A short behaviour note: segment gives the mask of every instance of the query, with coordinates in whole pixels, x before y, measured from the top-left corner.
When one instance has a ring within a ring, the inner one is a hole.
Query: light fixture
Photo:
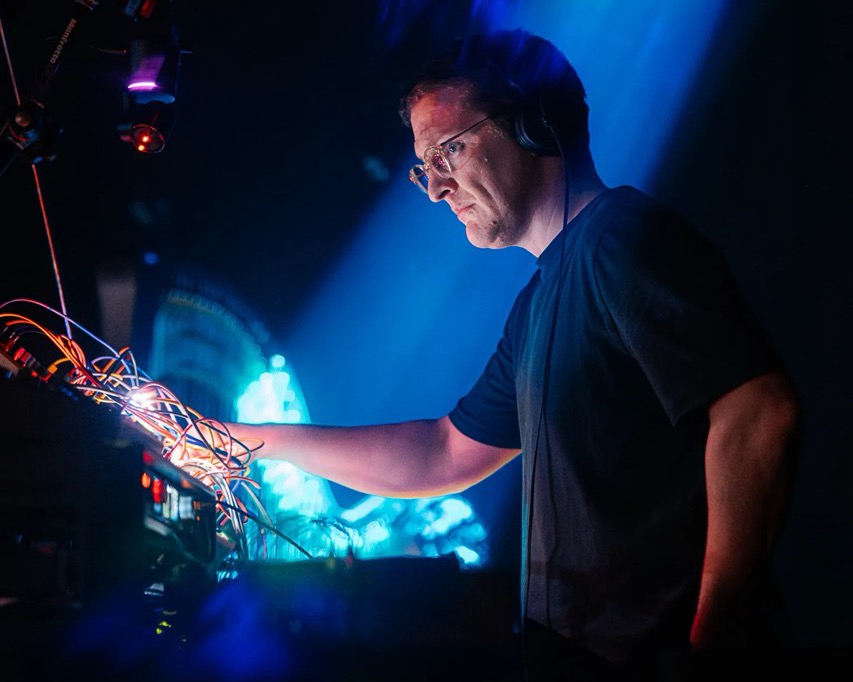
[[[178,76],[182,52],[177,43],[175,27],[171,19],[171,2],[162,2],[158,4],[157,0],[146,0],[142,3],[130,2],[125,12],[134,19],[134,31],[127,50],[128,68],[124,101],[125,119],[118,127],[119,137],[139,152],[148,154],[161,152],[167,143],[175,117],[175,104]]]
[[[172,104],[165,104],[159,101],[152,101],[145,104],[138,104],[132,101],[128,101],[126,109],[127,120],[118,127],[120,139],[131,144],[139,153],[158,153],[164,149],[174,124],[175,112]]]
[[[130,98],[137,103],[142,104],[154,101],[170,104],[174,102],[181,54],[180,48],[168,38],[154,37],[132,39],[128,52],[130,73],[127,83],[127,91]]]

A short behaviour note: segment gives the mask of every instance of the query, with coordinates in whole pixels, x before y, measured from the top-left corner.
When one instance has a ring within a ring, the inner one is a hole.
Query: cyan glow
[[[465,546],[460,546],[455,549],[455,552],[464,565],[477,565],[481,563],[481,558],[477,552]]]
[[[345,557],[370,558],[409,555],[436,557],[453,553],[462,545],[476,545],[479,551],[469,550],[463,563],[467,566],[479,566],[488,556],[485,529],[476,516],[469,502],[457,496],[409,500],[392,500],[376,496],[367,496],[351,508],[340,506],[327,480],[304,471],[288,462],[265,459],[262,447],[253,466],[255,478],[262,484],[260,495],[262,504],[273,520],[277,531],[296,543],[314,557]],[[275,355],[267,362],[269,370],[261,373],[237,400],[237,420],[249,423],[300,423],[307,414],[305,398],[291,368],[285,372],[286,361],[282,355]],[[304,552],[283,538],[250,526],[249,543],[254,559],[296,561],[308,558]]]
[[[362,537],[365,543],[369,545],[375,545],[389,539],[391,534],[384,521],[382,520],[375,520],[366,525],[362,533]]]
[[[283,355],[274,355],[268,362],[269,370],[260,374],[258,378],[250,384],[237,400],[237,420],[247,423],[306,423],[310,421],[303,394],[298,382],[291,372],[284,370],[286,361]]]
[[[428,523],[423,531],[424,536],[429,539],[444,535],[453,527],[472,517],[473,511],[467,503],[457,498],[447,498],[442,500],[436,505],[431,506],[433,510],[431,514],[429,508],[424,505],[424,515]]]
[[[382,505],[384,498],[372,495],[370,496],[365,496],[363,500],[353,507],[346,509],[341,512],[341,517],[345,520],[351,523],[355,523],[377,509]]]

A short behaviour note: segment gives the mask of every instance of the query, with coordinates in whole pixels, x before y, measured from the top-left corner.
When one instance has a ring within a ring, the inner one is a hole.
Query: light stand
[[[15,97],[16,106],[7,116],[0,130],[0,143],[2,147],[0,154],[0,176],[4,173],[15,159],[21,158],[32,166],[44,160],[52,160],[56,155],[56,145],[61,131],[45,107],[46,100],[63,58],[79,28],[80,22],[86,19],[98,3],[94,0],[74,0],[71,14],[51,53],[50,57],[36,80],[31,93],[23,96],[19,91],[7,45],[5,34],[0,17],[0,35]]]

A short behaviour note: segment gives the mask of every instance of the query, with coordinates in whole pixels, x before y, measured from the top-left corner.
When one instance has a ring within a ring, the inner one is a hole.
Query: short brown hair
[[[405,125],[411,127],[411,107],[424,95],[439,88],[460,84],[472,84],[472,102],[488,113],[521,111],[532,108],[542,111],[554,133],[559,135],[561,144],[567,149],[589,144],[588,113],[585,90],[576,72],[564,54],[549,41],[522,29],[515,29],[471,36],[455,41],[447,52],[429,61],[421,72],[404,91],[399,111]]]

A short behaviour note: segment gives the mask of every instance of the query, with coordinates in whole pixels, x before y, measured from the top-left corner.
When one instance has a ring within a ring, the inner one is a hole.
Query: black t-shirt
[[[459,401],[449,417],[460,431],[483,444],[522,449],[525,517],[523,596],[527,616],[609,658],[618,661],[662,638],[686,643],[697,598],[704,549],[707,515],[704,482],[704,448],[707,436],[707,407],[720,396],[749,379],[779,368],[778,360],[743,299],[721,253],[679,217],[631,187],[606,190],[582,210],[538,258],[536,272],[516,300],[495,353],[471,391]]]

